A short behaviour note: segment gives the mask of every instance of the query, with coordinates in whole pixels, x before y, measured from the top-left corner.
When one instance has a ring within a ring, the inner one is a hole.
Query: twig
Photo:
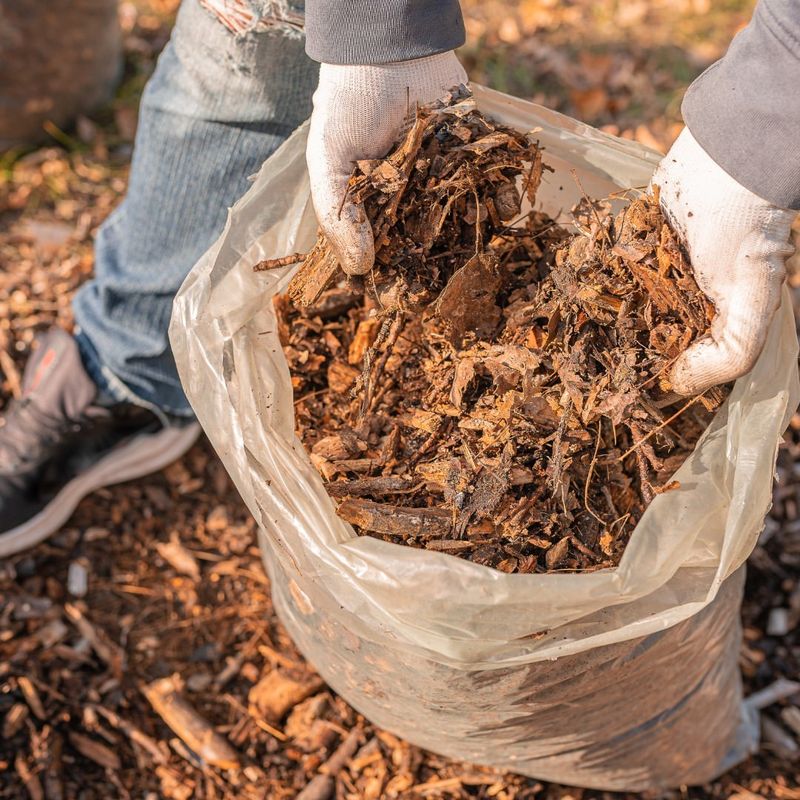
[[[15,768],[29,795],[32,800],[44,800],[44,791],[38,777],[30,768],[20,752],[15,759]]]
[[[264,635],[263,628],[256,631],[250,639],[239,651],[235,656],[230,657],[227,661],[226,666],[215,676],[213,683],[213,687],[215,691],[219,692],[238,674],[245,660],[250,657],[252,653],[256,651],[259,641]]]
[[[371,405],[372,394],[374,385],[381,375],[399,335],[405,314],[399,309],[395,309],[384,321],[372,346],[365,352],[361,376],[359,378],[363,392],[358,419],[359,423],[363,420]],[[376,354],[383,346],[383,351],[373,370],[373,364]],[[353,389],[354,393],[358,391],[358,385]]]
[[[296,406],[307,400],[320,395],[324,394],[328,392],[327,386],[326,388],[314,391],[306,394],[298,398],[293,401],[293,405]]]
[[[561,444],[568,422],[572,409],[572,399],[568,398],[553,441],[552,448],[552,472],[550,479],[552,493],[554,497],[558,494],[560,480],[563,469],[563,455],[561,451]]]
[[[473,183],[472,188],[472,193],[474,197],[476,205],[475,238],[476,236],[475,249],[475,257],[479,254],[481,249],[483,236],[482,237],[480,214],[480,199]]]
[[[159,747],[157,742],[134,725],[109,709],[97,704],[89,704],[88,707],[104,718],[108,722],[127,736],[130,740],[138,745],[144,750],[159,764],[167,764],[168,758]]]
[[[594,467],[597,459],[601,438],[601,420],[598,420],[597,435],[594,451],[587,475],[587,478],[584,487],[584,503],[586,510],[605,528],[606,524],[592,509],[589,504],[589,492],[593,475]]]
[[[649,378],[642,383],[636,386],[636,390],[641,390],[661,375],[675,363],[679,359],[681,354],[668,361],[656,372]]]
[[[295,253],[283,257],[263,260],[254,265],[253,270],[255,272],[265,271],[298,263],[302,261],[306,258],[306,254],[300,253]]]
[[[744,701],[745,705],[754,710],[761,710],[776,702],[800,693],[800,682],[788,680],[784,678],[780,678],[765,688],[758,691],[747,697]]]
[[[65,603],[64,609],[67,616],[84,638],[88,640],[95,652],[111,669],[115,677],[120,678],[123,674],[126,658],[125,652],[122,647],[108,637],[105,631],[94,626],[78,607],[70,603]]]
[[[640,446],[654,435],[660,430],[667,426],[686,411],[690,407],[706,394],[704,393],[693,398],[674,414],[646,434],[643,438],[639,440],[616,460],[621,461],[635,451],[637,451]]]
[[[579,178],[576,170],[572,167],[571,173],[579,189],[590,208],[593,215],[609,247],[613,247],[613,244],[607,231],[603,225],[595,206],[585,191]]]
[[[142,692],[155,711],[186,745],[192,751],[207,764],[225,769],[238,768],[240,761],[239,756],[226,739],[215,731],[212,725],[193,708],[179,693],[176,681],[172,678],[162,678],[140,688]]]
[[[651,503],[655,495],[649,479],[648,466],[644,456],[640,450],[636,448],[635,452],[637,467],[639,473],[641,493],[646,504]],[[643,440],[636,441],[636,447],[643,443]],[[633,435],[633,430],[630,431]]]
[[[355,753],[361,736],[361,731],[357,728],[352,730],[346,739],[339,746],[332,756],[320,767],[320,771],[312,780],[297,796],[296,800],[327,800],[334,794],[336,777]]]

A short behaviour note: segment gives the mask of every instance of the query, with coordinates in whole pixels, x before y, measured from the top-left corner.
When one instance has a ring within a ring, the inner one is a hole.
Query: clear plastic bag
[[[797,343],[791,306],[786,294],[756,368],[739,380],[693,454],[676,474],[681,487],[657,497],[643,516],[617,568],[586,574],[509,575],[451,556],[361,537],[334,514],[334,507],[293,430],[292,390],[270,298],[285,287],[292,268],[254,274],[253,263],[311,247],[316,229],[304,159],[305,125],[264,165],[247,194],[233,208],[223,235],[193,269],[176,299],[170,336],[185,389],[201,422],[260,527],[260,539],[279,614],[299,646],[329,684],[368,718],[414,743],[451,756],[560,782],[617,790],[645,790],[709,780],[754,750],[758,725],[743,709],[737,659],[743,564],[755,544],[770,503],[778,440],[798,402]],[[580,193],[569,171],[574,167],[587,194],[602,197],[620,188],[645,186],[659,156],[636,144],[617,139],[538,106],[476,86],[475,96],[483,112],[522,130],[535,130],[556,173],[546,175],[539,202],[550,215],[565,218]]]

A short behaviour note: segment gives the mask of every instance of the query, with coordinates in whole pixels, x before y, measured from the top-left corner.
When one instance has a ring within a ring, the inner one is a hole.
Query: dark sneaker
[[[161,469],[182,455],[197,438],[199,427],[195,422],[174,420],[174,424],[166,424],[150,410],[128,403],[106,404],[97,402],[97,387],[85,371],[75,340],[63,330],[54,329],[40,338],[39,347],[26,366],[23,382],[23,397],[8,406],[0,432],[0,558],[37,544],[64,525],[82,498],[98,488],[140,477]]]

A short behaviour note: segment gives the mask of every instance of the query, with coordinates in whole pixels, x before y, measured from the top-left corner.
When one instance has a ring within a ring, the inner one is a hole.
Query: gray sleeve
[[[800,209],[800,0],[760,0],[750,24],[735,37],[726,55],[703,73],[690,87],[683,100],[682,111],[688,128],[702,147],[720,166],[740,183],[761,197],[783,208]]]
[[[320,62],[332,64],[377,64],[419,58],[454,49],[464,43],[465,33],[459,0],[306,0],[306,51],[310,58]]]

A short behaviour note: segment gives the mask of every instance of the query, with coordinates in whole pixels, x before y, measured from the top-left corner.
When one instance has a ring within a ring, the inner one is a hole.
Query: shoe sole
[[[145,476],[158,471],[178,459],[194,444],[200,432],[199,424],[193,423],[184,427],[171,427],[154,434],[138,436],[108,455],[64,486],[48,505],[34,517],[22,524],[0,535],[0,559],[34,546],[58,531],[70,518],[82,499],[98,489]]]

